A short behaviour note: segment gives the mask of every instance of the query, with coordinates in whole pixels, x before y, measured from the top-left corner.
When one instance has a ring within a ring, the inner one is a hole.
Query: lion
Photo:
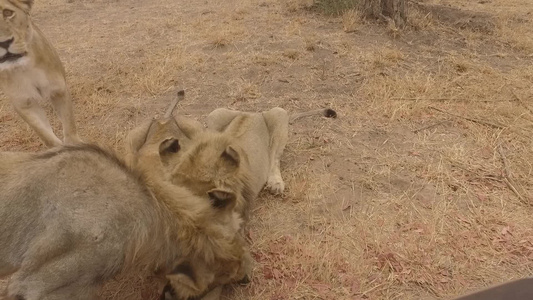
[[[76,129],[71,98],[66,85],[64,68],[56,51],[33,22],[30,16],[33,0],[0,0],[0,7],[2,14],[0,21],[0,88],[12,103],[16,111],[30,126],[39,136],[47,147],[62,145],[62,141],[55,135],[43,109],[38,102],[42,100],[50,100],[52,105],[62,124],[64,141],[67,145],[81,142]]]
[[[244,239],[245,225],[249,218],[249,206],[265,186],[271,193],[278,194],[283,192],[285,187],[280,170],[280,158],[288,140],[288,128],[289,124],[304,116],[319,115],[336,118],[336,112],[331,109],[322,109],[290,115],[281,108],[274,108],[260,113],[250,113],[218,108],[207,116],[207,130],[199,122],[182,117],[168,118],[160,120],[152,120],[143,124],[133,131],[136,135],[128,137],[127,147],[131,153],[137,153],[146,147],[152,147],[171,137],[181,137],[179,143],[173,146],[181,153],[168,158],[162,158],[163,166],[162,173],[171,173],[176,175],[171,179],[174,184],[186,186],[196,195],[202,195],[216,189],[236,195],[236,204],[235,211],[245,220],[240,232]],[[202,274],[208,277],[217,276],[208,272],[203,266],[190,261],[180,280],[171,277],[160,299],[188,299],[179,294],[189,285],[182,282],[187,278],[186,274]],[[204,293],[202,299],[219,299],[221,285],[211,284],[203,287]],[[244,283],[251,277],[251,258],[247,254],[246,258],[248,267]]]
[[[0,278],[10,276],[4,297],[14,300],[96,299],[96,292],[103,283],[121,273],[141,269],[155,272],[191,285],[189,289],[180,292],[187,297],[193,297],[205,292],[196,288],[213,284],[220,285],[244,278],[246,268],[246,242],[239,233],[242,220],[235,212],[236,196],[229,191],[214,189],[203,195],[198,195],[185,186],[172,184],[174,173],[161,173],[163,161],[172,162],[171,156],[177,152],[176,140],[166,140],[159,144],[148,145],[137,154],[141,157],[133,170],[113,154],[97,146],[85,144],[58,147],[39,153],[0,152],[0,246]],[[190,269],[188,262],[194,262],[197,270],[208,269],[210,276],[197,277]]]
[[[175,174],[174,162],[179,160],[175,158],[181,156],[184,150],[192,147],[197,135],[204,133],[204,126],[196,120],[178,116],[172,118],[172,112],[177,102],[182,100],[185,92],[179,91],[177,101],[173,102],[162,118],[156,118],[145,121],[130,131],[126,137],[125,144],[126,160],[129,166],[135,169],[149,168],[152,172],[157,172],[172,181]],[[249,276],[253,259],[251,257],[248,248],[244,246],[241,263],[242,268],[240,276],[234,276],[231,269],[224,270],[198,259],[183,260],[167,277],[169,282],[162,293],[162,299],[168,298],[184,300],[194,297],[198,299],[209,293],[214,288],[232,282],[246,282]],[[215,188],[206,190],[206,195],[213,200],[216,206],[218,202],[224,203],[229,197],[236,204],[238,197],[233,192]],[[228,170],[236,168],[233,161],[223,159],[222,164],[226,164]],[[159,157],[154,156],[152,160],[147,160],[147,153],[159,153]],[[192,192],[192,186],[180,185],[186,187]],[[226,154],[221,153],[223,158],[230,157]],[[172,150],[170,155],[166,149]],[[240,233],[241,241],[245,241]],[[195,196],[203,197],[194,193]]]

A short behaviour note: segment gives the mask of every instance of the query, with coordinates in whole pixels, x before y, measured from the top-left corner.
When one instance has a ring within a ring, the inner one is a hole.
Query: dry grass
[[[359,10],[354,9],[350,9],[346,11],[345,11],[342,16],[343,26],[344,31],[348,33],[356,31],[360,26],[360,24],[362,20],[362,16]]]
[[[351,10],[360,6],[363,1],[355,0],[314,0],[313,3],[314,8],[323,13],[331,15],[343,15],[347,11]]]
[[[282,165],[288,191],[283,197],[261,196],[253,214],[252,250],[257,261],[253,283],[246,287],[227,287],[226,299],[447,299],[470,290],[511,279],[533,275],[532,137],[533,129],[533,64],[530,22],[526,15],[533,7],[529,0],[494,1],[480,5],[477,1],[447,0],[456,8],[490,13],[498,23],[492,34],[441,20],[419,10],[411,10],[408,28],[393,38],[380,26],[359,21],[356,13],[333,18],[310,13],[303,1],[247,0],[220,2],[191,1],[178,3],[170,0],[140,2],[136,0],[73,2],[55,0],[36,4],[35,19],[62,54],[74,98],[79,126],[84,137],[120,149],[125,133],[138,122],[163,111],[177,86],[186,88],[188,97],[179,110],[201,119],[216,106],[255,111],[281,106],[292,112],[331,105],[341,116],[336,120],[310,118],[293,125]],[[35,150],[42,147],[35,134],[18,118],[6,101],[2,99],[0,135],[2,150]],[[105,299],[155,299],[158,285],[131,273],[126,281],[113,282],[104,289]],[[436,0],[423,3],[443,4]]]

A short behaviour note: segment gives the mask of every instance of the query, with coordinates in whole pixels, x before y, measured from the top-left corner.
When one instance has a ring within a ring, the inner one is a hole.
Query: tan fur
[[[45,112],[38,102],[40,99],[50,100],[55,111],[62,123],[63,129],[64,143],[80,143],[75,124],[71,99],[65,81],[65,72],[56,51],[33,22],[29,14],[33,0],[0,0],[0,9],[3,13],[0,17],[0,44],[4,47],[0,47],[0,88],[11,101],[19,115],[33,128],[48,147],[57,146],[62,144],[61,140],[54,134]],[[10,55],[20,55],[9,60],[2,61]],[[12,15],[6,18],[6,13]]]
[[[284,109],[277,107],[260,113],[252,113],[230,110],[221,108],[210,113],[207,118],[207,126],[210,131],[215,131],[221,135],[216,139],[211,139],[209,147],[219,148],[217,139],[225,139],[228,147],[239,149],[239,155],[246,158],[239,171],[246,174],[247,185],[250,189],[248,197],[254,200],[264,186],[273,194],[279,194],[283,193],[285,186],[280,169],[280,159],[288,139],[288,128],[289,124],[301,118],[316,115],[320,115],[334,119],[337,115],[333,109],[320,109],[289,115]],[[209,165],[199,157],[192,159],[195,169]],[[246,217],[246,205],[242,204],[243,213]],[[186,169],[181,163],[177,166]]]
[[[206,195],[196,195],[187,188],[173,183],[174,173],[162,173],[162,153],[171,156],[172,148],[154,144],[145,147],[137,154],[143,157],[132,171],[113,155],[95,146],[83,145],[56,148],[40,154],[16,153],[0,153],[0,254],[0,278],[11,275],[5,295],[9,299],[41,300],[62,299],[95,299],[96,291],[101,284],[121,272],[141,268],[173,275],[173,270],[192,260],[199,269],[207,269],[218,278],[201,278],[202,285],[222,284],[243,278],[245,270],[245,243],[238,232],[241,220],[234,211],[235,201],[231,199],[216,204]],[[192,289],[187,296],[201,295],[200,291]]]
[[[186,186],[196,195],[204,195],[216,190],[234,194],[237,200],[237,204],[235,210],[247,220],[249,215],[249,206],[265,185],[273,194],[283,193],[284,185],[280,171],[280,157],[287,142],[289,117],[286,111],[280,108],[276,108],[260,113],[250,113],[221,109],[214,110],[208,117],[207,121],[208,129],[203,131],[198,124],[183,142],[179,150],[179,155],[175,155],[164,163],[162,172],[170,172],[176,175],[172,179],[175,184]],[[211,274],[201,266],[189,261],[189,272],[200,274],[208,278],[217,278],[217,274]],[[186,274],[182,274],[179,282],[169,277],[176,293],[190,286]],[[337,116],[332,114],[333,110],[319,110],[293,115],[293,120],[310,115],[326,115],[330,117]],[[156,143],[162,138],[152,133],[151,138],[141,139],[146,145],[137,149],[142,149]],[[217,299],[221,287],[217,287],[201,299]],[[178,296],[173,298],[166,293],[165,297],[169,299],[185,299]],[[246,262],[250,274],[251,262]]]

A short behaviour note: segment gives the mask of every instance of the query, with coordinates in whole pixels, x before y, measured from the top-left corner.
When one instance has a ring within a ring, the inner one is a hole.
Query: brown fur
[[[209,189],[199,193],[196,185],[189,185],[185,182],[176,179],[180,177],[184,170],[175,167],[176,162],[180,161],[180,157],[188,150],[199,136],[203,134],[204,130],[202,124],[190,119],[178,117],[176,118],[165,118],[146,121],[132,130],[126,139],[126,155],[130,165],[141,170],[145,169],[168,177],[173,184],[186,187],[194,195],[201,198],[208,197],[217,205],[218,200],[217,196],[222,197],[227,196],[233,203],[238,202],[238,196],[223,189]],[[240,265],[241,263],[243,273],[236,276],[230,268],[219,268],[215,265],[206,263],[205,259],[192,258],[179,264],[167,277],[172,285],[175,296],[179,299],[188,299],[189,297],[201,295],[213,287],[238,280],[248,274],[252,260],[245,248]],[[166,155],[167,149],[172,149],[172,155]],[[230,162],[229,168],[235,168]],[[244,241],[241,235],[240,240]]]
[[[66,84],[63,66],[54,48],[46,39],[42,33],[32,21],[29,13],[34,2],[30,0],[0,0],[0,9],[4,15],[0,17],[0,43],[5,47],[0,47],[0,88],[12,102],[17,112],[37,133],[48,147],[62,145],[61,141],[53,132],[45,112],[38,102],[40,99],[50,100],[55,111],[62,123],[64,140],[67,143],[80,143],[75,124],[71,99]],[[12,16],[6,17],[6,12]],[[11,59],[5,59],[11,55]]]
[[[142,149],[140,162],[135,169],[130,169],[113,155],[95,146],[60,147],[40,154],[17,153],[0,153],[0,267],[0,277],[11,275],[5,294],[8,299],[95,299],[96,290],[105,281],[121,272],[142,268],[167,274],[185,262],[194,261],[199,268],[209,268],[210,272],[219,276],[211,281],[221,284],[244,277],[245,244],[239,233],[240,218],[233,212],[235,201],[231,199],[216,205],[207,195],[199,196],[193,194],[188,188],[174,184],[165,178],[158,167],[165,149],[155,145]],[[199,291],[192,289],[187,296],[200,295]],[[211,284],[209,277],[201,280]],[[175,176],[168,172],[169,180]]]

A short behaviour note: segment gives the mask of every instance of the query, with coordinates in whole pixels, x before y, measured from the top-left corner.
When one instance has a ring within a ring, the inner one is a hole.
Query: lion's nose
[[[6,49],[7,51],[10,45],[11,45],[14,40],[14,38],[10,38],[12,39],[9,39],[5,41],[0,42],[0,47]]]
[[[248,274],[246,274],[241,280],[237,282],[238,284],[245,285],[249,284],[251,281],[251,280]]]

